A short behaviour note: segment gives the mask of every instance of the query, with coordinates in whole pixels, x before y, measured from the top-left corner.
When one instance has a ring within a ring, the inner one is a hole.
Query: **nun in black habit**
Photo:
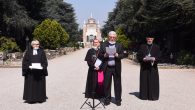
[[[88,67],[88,72],[86,84],[85,93],[85,98],[101,98],[103,95],[103,87],[98,87],[98,72],[101,71],[101,66],[100,64],[97,68],[95,65],[95,61],[96,63],[97,58],[100,59],[98,56],[99,52],[99,46],[100,44],[98,39],[94,39],[93,42],[93,47],[90,49],[88,51],[85,58],[85,62],[86,60],[88,65],[89,69]]]
[[[147,44],[145,44],[141,45],[139,50],[137,54],[137,58],[140,63],[141,68],[140,69],[140,99],[145,100],[158,100],[159,98],[159,79],[158,66],[157,66],[159,59],[160,55],[160,51],[159,47],[155,44],[153,44],[154,37],[149,36],[145,39],[147,40]]]
[[[24,83],[24,88],[23,99],[24,99],[26,103],[34,103],[38,102],[40,103],[45,102],[47,98],[46,95],[46,78],[44,77],[48,76],[47,68],[48,64],[47,59],[45,53],[43,49],[39,47],[39,41],[37,40],[33,40],[31,43],[32,48],[28,49],[25,54],[23,59],[22,66],[22,74],[24,77],[25,78]]]

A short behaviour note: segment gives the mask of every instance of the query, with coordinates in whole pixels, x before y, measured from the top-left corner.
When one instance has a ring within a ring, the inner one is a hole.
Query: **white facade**
[[[95,38],[99,39],[101,41],[102,40],[100,28],[99,23],[100,22],[96,23],[96,21],[92,16],[91,14],[91,16],[87,21],[86,23],[84,20],[83,31],[83,41],[85,45],[86,45],[90,44],[90,40],[91,41]]]

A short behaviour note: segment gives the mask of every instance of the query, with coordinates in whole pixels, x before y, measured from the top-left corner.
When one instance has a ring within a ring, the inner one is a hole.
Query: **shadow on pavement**
[[[133,95],[140,99],[139,96],[139,92],[132,92],[128,94]]]

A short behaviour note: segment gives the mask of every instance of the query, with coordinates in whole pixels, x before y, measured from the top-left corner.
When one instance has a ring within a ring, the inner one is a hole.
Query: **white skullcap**
[[[117,35],[115,31],[110,31],[108,34],[108,36],[117,36]]]

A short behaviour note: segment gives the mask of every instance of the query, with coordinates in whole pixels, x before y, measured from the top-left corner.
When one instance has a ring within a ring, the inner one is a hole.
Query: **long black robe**
[[[153,45],[152,47],[147,44],[142,44],[144,45],[141,45],[139,50],[137,54],[137,57],[140,63],[141,68],[140,69],[140,99],[147,100],[158,100],[159,98],[159,76],[158,69],[157,65],[159,60],[160,54],[160,50],[158,46],[154,44]],[[149,54],[148,48],[149,49],[152,48],[150,53],[151,55],[151,57],[155,57],[156,60],[155,61],[153,65],[154,66],[152,66],[150,61],[146,62],[143,61],[143,58]]]
[[[37,55],[33,55],[33,49],[29,49],[25,54],[23,59],[22,66],[22,74],[25,78],[24,84],[24,88],[23,99],[27,101],[28,102],[42,102],[46,101],[47,97],[46,96],[46,81],[45,76],[48,76],[47,67],[48,64],[46,56],[43,49],[38,49],[37,52],[38,53]],[[43,68],[42,70],[34,69],[29,69],[29,67],[31,64],[32,63],[41,63],[41,65]]]
[[[86,84],[85,93],[85,98],[98,98],[102,96],[103,94],[100,92],[104,90],[98,90],[98,81],[97,83],[98,77],[98,73],[97,73],[98,71],[93,69],[95,68],[94,64],[96,59],[97,58],[101,59],[98,56],[99,50],[96,50],[92,48],[90,49],[89,49],[86,55],[85,60],[85,62],[86,60],[88,65],[89,69],[88,67],[88,72]],[[101,66],[103,65],[100,65],[100,69],[101,71]]]

